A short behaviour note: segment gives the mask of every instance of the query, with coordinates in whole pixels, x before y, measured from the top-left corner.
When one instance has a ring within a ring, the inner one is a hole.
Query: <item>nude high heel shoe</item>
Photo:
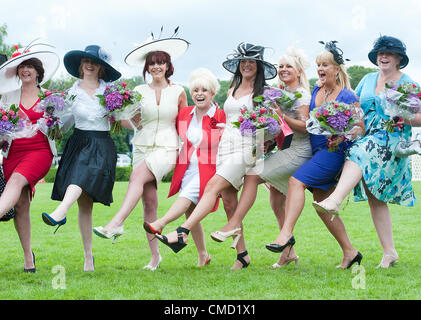
[[[93,232],[99,237],[108,239],[113,238],[113,244],[114,244],[118,237],[124,234],[124,230],[123,226],[118,227],[111,231],[108,231],[106,230],[101,226],[93,228]]]
[[[329,197],[324,200],[320,202],[313,201],[312,206],[318,211],[323,213],[327,213],[333,215],[331,219],[332,222],[334,218],[339,215],[340,205],[335,199]]]
[[[235,249],[239,240],[241,236],[241,228],[236,228],[234,229],[226,232],[220,231],[215,231],[211,233],[211,238],[216,241],[219,242],[224,242],[228,238],[232,236],[234,236],[234,238],[231,248]]]

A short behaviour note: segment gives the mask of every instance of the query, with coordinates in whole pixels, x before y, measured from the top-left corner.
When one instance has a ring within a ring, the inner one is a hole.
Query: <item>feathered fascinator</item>
[[[334,40],[326,43],[322,41],[319,41],[319,43],[323,44],[325,47],[325,49],[333,54],[334,59],[339,65],[344,64],[344,61],[351,61],[348,59],[344,59],[343,56],[343,51],[335,45],[339,41]]]
[[[400,40],[394,37],[384,35],[386,36],[380,36],[374,43],[373,49],[369,52],[368,57],[373,64],[377,65],[377,54],[382,51],[389,52],[393,52],[398,54],[401,56],[400,67],[402,69],[408,64],[409,60],[408,56],[406,54],[406,47],[404,43]]]

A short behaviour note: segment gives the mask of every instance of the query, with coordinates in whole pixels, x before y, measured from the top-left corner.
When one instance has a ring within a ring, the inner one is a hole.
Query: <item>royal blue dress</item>
[[[327,142],[327,138],[322,135],[316,135],[310,134],[310,140],[312,148],[313,157],[302,165],[292,176],[306,185],[310,191],[313,188],[321,189],[326,191],[336,184],[339,179],[340,173],[344,163],[346,150],[350,147],[351,143],[347,142],[341,143],[336,151],[328,151]],[[337,95],[336,101],[349,104],[351,103],[358,102],[358,99],[354,93],[348,89],[344,89]],[[316,95],[320,88],[316,84],[312,93],[310,105],[310,111],[316,107],[315,102]]]

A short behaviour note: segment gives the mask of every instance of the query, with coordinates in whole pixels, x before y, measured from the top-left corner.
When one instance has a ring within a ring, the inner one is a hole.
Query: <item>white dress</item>
[[[203,117],[198,123],[196,116],[196,106],[192,111],[193,115],[188,128],[186,135],[188,140],[190,141],[194,148],[194,151],[191,156],[188,167],[183,176],[180,191],[179,197],[183,197],[188,199],[195,204],[197,204],[199,200],[200,188],[200,175],[199,170],[197,153],[197,149],[202,139],[203,134],[202,121]],[[215,114],[217,107],[213,106],[208,110],[207,114],[211,119]]]
[[[252,170],[264,180],[273,186],[279,191],[286,195],[288,190],[288,181],[292,174],[303,164],[312,157],[312,152],[309,135],[308,133],[302,134],[304,133],[294,132],[290,147],[283,150],[279,150],[274,153],[269,155],[264,161],[260,163]],[[309,106],[311,97],[309,93],[301,87],[297,89],[302,95],[302,97],[296,100],[292,108],[296,108],[306,105]],[[296,119],[301,119],[296,109],[292,112],[286,112],[287,115]]]
[[[250,111],[253,107],[252,93],[237,99],[233,97],[231,92],[224,104],[224,109],[226,116],[226,125],[219,144],[216,165],[216,174],[217,174],[227,180],[232,186],[238,190],[240,189],[243,183],[243,178],[251,168],[255,165],[256,159],[253,155],[253,146],[251,138],[242,136],[239,129],[232,126],[232,122],[237,122],[239,117],[241,114],[240,110],[244,107],[247,107]]]
[[[141,114],[142,118],[141,123],[141,130],[136,131],[132,140],[133,147],[133,169],[144,160],[149,170],[154,174],[157,184],[161,181],[163,176],[170,172],[176,163],[179,140],[176,128],[176,119],[178,112],[178,103],[180,94],[185,90],[179,85],[172,84],[161,90],[160,104],[158,106],[156,100],[155,90],[147,84],[143,84],[133,89],[142,94],[142,99]]]

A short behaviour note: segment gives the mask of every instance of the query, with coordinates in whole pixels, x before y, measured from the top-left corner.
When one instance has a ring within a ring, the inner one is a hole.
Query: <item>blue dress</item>
[[[310,134],[310,140],[312,148],[313,157],[301,166],[293,175],[293,177],[305,184],[309,189],[316,188],[327,191],[328,190],[337,183],[342,168],[345,160],[345,152],[351,144],[348,142],[344,142],[340,144],[338,149],[332,152],[328,151],[327,142],[327,138],[322,135],[316,135]],[[343,89],[338,95],[335,100],[339,102],[350,103],[358,102],[358,99],[353,92],[347,89]],[[315,86],[312,95],[310,105],[310,111],[316,108],[315,99],[320,87]]]
[[[368,74],[361,80],[356,89],[356,93],[360,98],[360,103],[365,115],[364,120],[366,131],[365,135],[356,141],[349,150],[348,159],[354,162],[361,168],[364,181],[372,194],[381,201],[406,206],[413,206],[416,201],[411,182],[412,178],[411,174],[410,157],[401,158],[395,157],[394,151],[397,145],[402,139],[409,140],[411,137],[411,126],[405,125],[402,131],[397,129],[392,133],[387,132],[383,126],[385,121],[389,119],[384,113],[380,103],[380,97],[375,92],[379,72]],[[360,182],[354,189],[354,201],[359,201],[368,200],[361,180]],[[398,82],[398,85],[406,82],[415,83],[411,78],[404,74]]]

